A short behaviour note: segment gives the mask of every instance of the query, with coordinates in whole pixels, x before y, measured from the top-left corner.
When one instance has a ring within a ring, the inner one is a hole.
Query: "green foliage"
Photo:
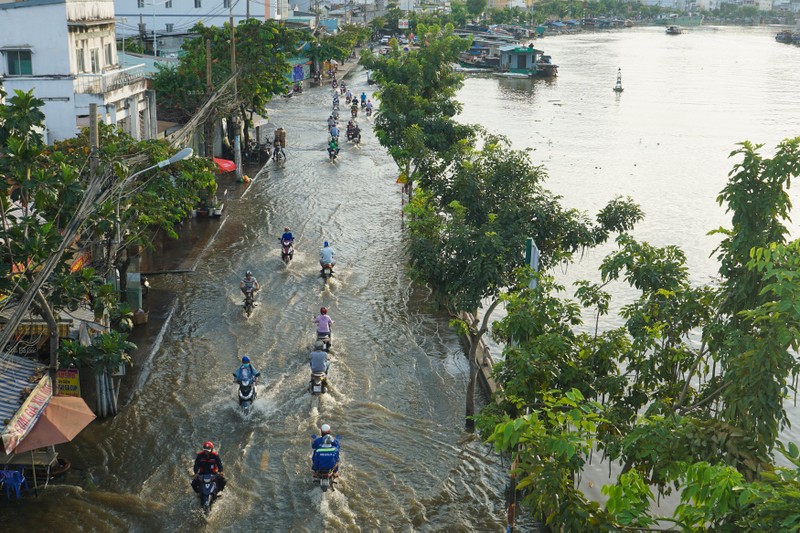
[[[299,43],[300,34],[273,20],[261,21],[255,18],[239,21],[235,29],[236,47],[236,60],[238,75],[238,102],[229,107],[228,111],[238,108],[239,102],[253,112],[261,113],[274,94],[284,94],[290,66],[286,58],[293,53]],[[204,102],[202,95],[206,95],[206,40],[211,42],[212,82],[214,87],[218,86],[231,76],[230,25],[226,23],[223,27],[207,27],[199,24],[192,29],[200,36],[184,42],[179,63],[176,67],[161,67],[153,79],[154,87],[158,95],[160,111],[164,110],[170,118],[183,122],[193,115]]]
[[[600,269],[601,284],[583,280],[575,285],[577,303],[562,297],[564,290],[545,273],[539,273],[537,288],[516,290],[504,297],[507,316],[493,328],[496,339],[505,344],[503,361],[495,366],[495,378],[503,387],[495,403],[477,418],[484,435],[524,419],[523,413],[545,407],[555,391],[579,391],[585,399],[602,404],[602,420],[575,445],[591,445],[624,467],[619,478],[602,491],[609,496],[604,515],[595,513],[597,506],[578,497],[568,498],[558,510],[546,505],[553,488],[531,484],[526,500],[534,511],[561,526],[582,513],[597,520],[598,528],[649,527],[656,520],[671,520],[687,531],[789,530],[797,527],[800,470],[775,467],[770,451],[776,446],[798,468],[800,451],[793,442],[786,448],[775,439],[787,421],[783,404],[800,369],[796,356],[800,342],[800,241],[786,243],[786,223],[791,206],[787,188],[800,169],[799,138],[782,142],[771,160],[758,155],[758,147],[745,142],[732,155],[739,158],[719,199],[731,210],[733,228],[717,230],[724,237],[719,247],[721,283],[713,287],[691,284],[684,254],[677,246],[655,247],[624,234],[617,238],[619,249],[604,260]],[[640,295],[619,309],[625,326],[600,332],[599,317],[608,314],[612,304],[605,285],[624,281]],[[673,517],[655,517],[648,502],[652,499],[648,484],[664,495],[678,489],[682,501]],[[634,211],[614,206],[597,219],[616,231],[624,228]],[[583,325],[582,307],[596,314],[593,333]],[[519,439],[519,453],[541,453],[542,449]],[[559,428],[543,430],[543,437],[563,437]],[[538,474],[541,467],[526,465],[522,471]]]
[[[466,0],[466,9],[468,13],[474,17],[481,15],[486,8],[487,4],[487,0]]]
[[[106,371],[116,371],[123,364],[131,364],[129,353],[137,348],[135,344],[127,341],[127,333],[111,331],[93,337],[91,346],[83,346],[77,341],[66,340],[62,342],[60,349],[60,358],[64,367],[75,366],[75,367],[90,366],[94,372],[99,375]]]

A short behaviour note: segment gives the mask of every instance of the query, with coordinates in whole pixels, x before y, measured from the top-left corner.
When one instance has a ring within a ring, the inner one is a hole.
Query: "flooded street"
[[[37,498],[26,498],[12,523],[0,518],[0,526],[34,530],[61,527],[66,519],[82,530],[183,531],[190,527],[209,530],[330,531],[502,530],[505,518],[502,492],[505,480],[499,464],[480,444],[464,441],[463,424],[464,394],[467,366],[445,317],[431,315],[424,293],[415,292],[403,271],[399,186],[395,184],[396,168],[378,143],[367,120],[360,116],[364,141],[360,148],[344,142],[337,164],[327,162],[325,121],[330,111],[331,89],[312,89],[292,99],[275,99],[269,119],[287,130],[287,161],[280,168],[271,162],[241,200],[229,203],[226,223],[194,274],[157,277],[153,285],[179,293],[179,304],[142,392],[114,419],[96,423],[71,444],[58,449],[73,461],[72,482],[80,483],[79,471],[92,478],[96,491],[52,485]],[[205,440],[212,440],[219,450],[228,482],[224,498],[213,508],[207,528],[189,484],[194,457]],[[316,333],[312,317],[324,305],[334,320],[331,392],[314,401],[308,392],[308,355]],[[342,441],[341,481],[336,492],[324,493],[310,481],[310,436],[327,422]],[[248,355],[265,380],[249,420],[240,415],[231,376],[243,355]],[[243,316],[238,282],[249,269],[263,285],[254,314],[248,320]],[[318,251],[325,239],[336,249],[337,273],[327,288],[319,276]],[[296,235],[296,256],[288,268],[281,262],[278,238],[287,225]],[[347,80],[358,93],[368,89],[365,73],[359,69]]]
[[[503,465],[482,445],[466,440],[462,430],[467,366],[447,319],[430,307],[424,290],[412,286],[405,274],[397,170],[362,115],[362,147],[344,143],[337,164],[327,162],[325,121],[330,111],[331,89],[309,89],[300,96],[272,101],[269,121],[287,130],[287,162],[279,166],[270,162],[241,199],[228,203],[225,224],[194,274],[161,276],[151,280],[154,287],[178,292],[178,306],[140,394],[113,419],[94,423],[72,443],[57,449],[74,463],[67,480],[0,512],[0,531],[184,531],[190,529],[213,531],[503,531],[505,523]],[[561,66],[556,81],[468,78],[458,97],[465,105],[461,119],[509,136],[516,148],[531,148],[533,160],[548,168],[547,188],[564,196],[564,205],[593,213],[615,195],[631,195],[647,213],[635,236],[658,245],[677,244],[686,251],[694,282],[710,282],[717,269],[712,253],[717,240],[705,234],[729,220],[715,199],[734,163],[727,156],[743,139],[765,144],[765,156],[783,138],[800,134],[800,88],[800,49],[775,43],[772,28],[699,28],[671,38],[660,27],[549,38],[536,43]],[[214,440],[225,466],[228,487],[206,523],[189,485],[192,461],[204,440]],[[309,351],[314,337],[313,315],[324,305],[334,320],[331,392],[317,401],[307,393]],[[328,422],[343,443],[342,479],[337,491],[324,494],[310,482],[310,436]],[[231,374],[246,354],[266,379],[249,420],[239,413]],[[263,287],[253,317],[243,317],[238,282],[251,269]],[[592,276],[610,245],[587,254],[581,264],[557,273],[566,281]],[[318,251],[325,239],[336,249],[337,273],[327,288],[318,274]],[[287,225],[297,237],[295,259],[287,269],[281,261],[278,238]],[[356,92],[372,93],[360,68],[346,80]],[[786,406],[795,427],[784,434],[797,443],[800,412],[790,401]],[[612,92],[618,67],[622,68],[623,95]],[[591,469],[600,478],[608,467],[594,464]],[[632,294],[619,286],[615,298]]]

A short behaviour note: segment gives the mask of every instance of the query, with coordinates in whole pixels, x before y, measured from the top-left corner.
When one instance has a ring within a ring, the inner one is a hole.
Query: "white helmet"
[[[324,435],[329,434],[331,430],[330,426],[327,424],[323,424],[321,427],[321,433]]]

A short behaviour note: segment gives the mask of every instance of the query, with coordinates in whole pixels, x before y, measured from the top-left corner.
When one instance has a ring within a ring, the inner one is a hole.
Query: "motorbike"
[[[254,298],[254,294],[253,290],[248,290],[245,295],[244,305],[244,312],[247,317],[250,317],[252,313],[255,306]]]
[[[339,112],[338,108],[334,108],[331,116],[335,119],[333,120],[338,121],[339,119]]]
[[[293,258],[293,246],[292,242],[288,240],[284,240],[282,243],[281,257],[284,263],[288,265]]]
[[[354,105],[351,109],[351,114],[352,118],[356,118],[358,114],[358,108],[355,106]]]
[[[302,86],[299,84],[295,84],[293,88],[293,92],[297,94],[302,93],[303,91]]]
[[[334,149],[330,148],[328,148],[329,159],[331,162],[335,162],[338,155],[340,149],[338,148]]]
[[[314,482],[319,484],[323,492],[326,492],[329,488],[334,490],[333,485],[335,484],[335,480],[338,475],[331,470],[317,470],[312,472],[312,478]]]
[[[366,108],[366,116],[369,117],[372,115],[372,108],[368,108],[370,107]]]
[[[349,94],[347,97],[346,95],[346,103],[349,105],[351,102],[352,98]]]
[[[324,281],[327,283],[330,277],[334,276],[333,275],[332,265],[330,263],[326,263],[322,265],[321,272]],[[338,148],[337,151],[338,153]]]
[[[248,416],[252,410],[252,406],[255,400],[257,395],[255,383],[251,378],[244,378],[239,382],[238,397],[240,406],[244,415]]]
[[[323,372],[312,372],[309,386],[309,390],[312,395],[323,394],[327,392],[327,375]]]
[[[200,491],[199,496],[201,505],[205,514],[208,515],[210,512],[210,508],[218,496],[217,485],[217,474],[207,474],[200,476]]]
[[[285,160],[285,154],[281,147],[277,146],[276,146],[273,151],[273,159],[275,162],[279,162],[283,160]]]
[[[363,100],[361,102],[361,108],[364,109],[366,108],[366,102],[367,101]]]
[[[338,81],[334,78],[331,83],[332,88],[335,89],[338,87]]]
[[[344,83],[342,83],[340,89],[341,94],[344,95],[346,92],[346,87]]]
[[[355,144],[360,144],[361,140],[361,135],[359,130],[356,134],[355,130],[352,130],[347,132],[347,140],[352,142]]]
[[[323,332],[317,332],[316,340],[323,342],[323,349],[325,352],[329,352],[331,348],[331,334]]]

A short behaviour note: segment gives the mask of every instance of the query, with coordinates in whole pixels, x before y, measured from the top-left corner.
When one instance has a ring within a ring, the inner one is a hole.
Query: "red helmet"
[[[321,308],[320,309],[320,313],[323,314],[327,314],[328,311],[327,308],[323,307]]]
[[[213,451],[214,447],[213,442],[209,441],[208,441],[203,444],[203,450],[208,451]]]

